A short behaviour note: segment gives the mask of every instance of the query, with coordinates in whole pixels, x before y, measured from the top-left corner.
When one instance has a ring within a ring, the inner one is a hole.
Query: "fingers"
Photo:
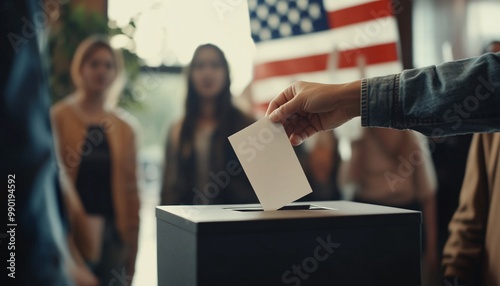
[[[313,114],[306,112],[303,110],[301,101],[303,101],[302,96],[298,96],[297,91],[297,84],[301,83],[298,82],[291,85],[271,101],[265,115],[273,122],[282,122],[286,132],[292,144],[296,146],[301,144],[305,139],[322,130],[321,124],[318,118],[311,119]],[[298,88],[302,91],[302,87]]]
[[[303,141],[317,133],[321,131],[310,121],[305,119],[303,119],[299,121],[299,122],[291,132],[290,139],[291,143],[295,146],[300,145]]]
[[[287,117],[282,123],[286,132],[289,137],[292,133],[300,123],[300,121],[305,119],[305,114],[297,113],[296,113]]]
[[[290,137],[290,141],[293,146],[297,146],[301,144],[304,140],[299,136],[295,134],[292,134]]]
[[[294,100],[296,95],[295,89],[295,85],[292,84],[271,101],[271,102],[266,113],[266,117],[269,117],[271,121],[276,122],[283,121],[293,114],[299,111],[297,102]]]
[[[294,146],[300,145],[303,141],[315,134],[323,130],[317,126],[316,126],[314,122],[310,120],[310,118],[295,114],[285,120],[283,124],[286,132],[291,142]]]
[[[291,87],[292,89],[292,85],[290,85],[283,91],[271,101],[266,112],[266,117],[268,116],[275,110],[282,105],[286,103],[289,99],[289,98],[293,98],[293,93],[291,97],[288,95],[287,94],[292,92]]]
[[[284,106],[280,106],[269,115],[269,119],[273,122],[279,122],[286,118],[284,114],[283,107]]]
[[[291,135],[290,136],[290,141],[292,145],[297,146],[301,144],[308,138],[319,132],[317,129],[316,129],[311,125],[310,125],[305,128],[300,130],[301,131],[292,131]]]

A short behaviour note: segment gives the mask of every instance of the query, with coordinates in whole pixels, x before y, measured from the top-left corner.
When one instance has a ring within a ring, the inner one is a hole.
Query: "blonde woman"
[[[71,76],[76,87],[75,91],[53,107],[51,112],[57,151],[63,179],[67,181],[64,191],[70,215],[71,233],[70,245],[74,244],[79,253],[89,266],[102,285],[108,285],[113,278],[113,274],[125,272],[130,284],[133,275],[137,248],[139,221],[138,211],[139,207],[138,191],[136,175],[136,158],[135,135],[125,112],[119,110],[109,101],[116,101],[110,94],[110,88],[117,78],[121,64],[120,59],[104,38],[94,36],[85,40],[79,45],[72,61]]]

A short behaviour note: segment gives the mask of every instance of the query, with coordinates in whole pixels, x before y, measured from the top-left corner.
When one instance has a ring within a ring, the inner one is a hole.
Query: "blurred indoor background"
[[[68,72],[71,58],[79,42],[88,36],[96,33],[109,35],[112,47],[121,50],[126,62],[126,72],[122,77],[125,90],[118,104],[134,115],[141,125],[138,131],[139,145],[141,220],[138,257],[136,267],[135,285],[156,285],[156,254],[155,207],[159,203],[165,145],[168,127],[183,114],[186,89],[184,69],[189,62],[197,45],[207,43],[214,43],[224,50],[230,64],[232,84],[231,88],[236,104],[246,112],[262,116],[262,111],[255,99],[263,97],[252,93],[250,86],[254,73],[254,60],[259,50],[251,35],[259,34],[259,23],[252,20],[249,11],[253,10],[261,18],[269,18],[269,12],[256,7],[261,1],[273,5],[284,2],[280,10],[283,15],[293,18],[292,7],[309,6],[308,0],[287,1],[279,0],[264,1],[186,0],[73,0],[61,5],[58,10],[51,13],[48,38],[52,64],[50,77],[53,102],[60,100],[73,90]],[[500,12],[500,0],[394,0],[395,18],[399,33],[399,58],[403,68],[421,67],[480,54],[487,43],[500,37],[497,23]],[[437,192],[438,209],[455,211],[459,187],[452,191]],[[439,232],[446,237],[446,227],[450,214],[441,214]],[[362,0],[338,0],[338,5],[367,2]],[[438,177],[443,159],[435,159]],[[394,73],[393,69],[381,70],[379,75]],[[465,161],[466,148],[460,152]],[[341,154],[342,159],[349,155]],[[278,86],[281,90],[287,86]]]

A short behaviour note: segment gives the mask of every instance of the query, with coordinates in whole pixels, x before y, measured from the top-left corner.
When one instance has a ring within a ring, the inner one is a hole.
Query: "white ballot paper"
[[[231,144],[262,206],[264,211],[276,210],[312,192],[311,188],[295,153],[283,127],[280,123],[273,123],[266,117],[236,133],[228,137]]]

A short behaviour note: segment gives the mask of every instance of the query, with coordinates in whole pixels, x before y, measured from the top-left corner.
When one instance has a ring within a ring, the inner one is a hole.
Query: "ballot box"
[[[421,256],[421,213],[416,211],[344,201],[294,203],[276,211],[264,211],[257,205],[162,206],[156,208],[157,232],[158,285],[318,285],[361,286],[420,285]]]

